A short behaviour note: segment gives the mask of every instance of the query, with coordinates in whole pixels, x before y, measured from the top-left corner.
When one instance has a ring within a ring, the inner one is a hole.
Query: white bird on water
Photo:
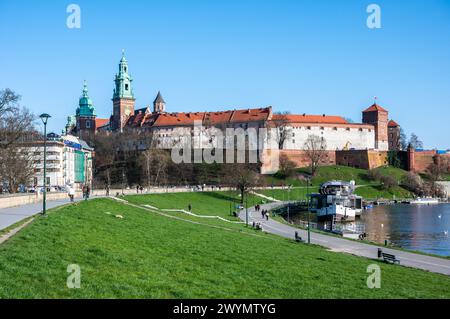
[[[448,230],[444,231],[444,235],[447,236],[448,236],[448,231],[446,231]]]
[[[442,217],[441,213],[439,216],[438,214],[438,218],[441,219]]]

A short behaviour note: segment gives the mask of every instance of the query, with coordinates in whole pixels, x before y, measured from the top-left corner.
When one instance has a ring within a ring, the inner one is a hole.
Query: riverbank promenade
[[[377,260],[378,246],[319,233],[311,232],[311,243],[319,245],[329,249],[335,252],[345,253]],[[442,274],[450,275],[450,259],[441,258],[420,254],[394,249],[382,247],[383,252],[395,255],[401,262],[401,266],[405,266]],[[270,218],[268,221],[261,218],[260,212],[255,212],[254,208],[248,208],[248,219],[250,226],[253,222],[261,224],[263,231],[294,240],[295,231],[306,241],[308,236],[307,231],[305,230],[281,223]],[[36,215],[42,211],[42,203],[35,203],[14,207],[0,209],[0,230],[7,228],[29,217]],[[63,199],[59,200],[47,201],[47,208],[50,209],[69,204],[69,199]],[[261,208],[269,210],[287,203],[281,202],[267,204],[261,205]],[[240,220],[246,221],[246,211],[244,210],[239,213]],[[104,197],[104,195],[91,197],[92,199],[97,198]],[[75,201],[83,200],[79,198]]]
[[[395,255],[401,261],[401,266],[405,266],[443,274],[450,275],[450,259],[436,257],[394,249],[374,245],[324,234],[320,234],[315,232],[310,232],[311,243],[322,246],[336,252],[346,253],[377,260],[378,250],[380,247],[384,253]],[[253,207],[248,209],[248,220],[249,224],[260,223],[264,232],[270,233],[290,239],[295,239],[295,231],[307,243],[308,231],[285,224],[269,218],[268,221],[262,218],[260,212],[256,212]],[[269,210],[287,204],[282,202],[261,205],[261,209]],[[240,219],[245,222],[246,220],[246,210],[242,210],[239,215]]]

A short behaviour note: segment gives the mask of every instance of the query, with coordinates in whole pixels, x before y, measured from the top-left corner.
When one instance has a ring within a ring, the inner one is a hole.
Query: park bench
[[[300,236],[299,237],[297,230],[295,233],[295,241],[298,242],[304,242]]]
[[[388,263],[396,263],[400,264],[400,260],[397,259],[395,255],[385,253],[381,253],[381,255],[384,261]]]

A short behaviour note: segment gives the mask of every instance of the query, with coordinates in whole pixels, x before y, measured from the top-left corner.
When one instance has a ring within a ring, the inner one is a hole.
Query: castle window
[[[337,131],[337,127],[334,127],[333,130]]]
[[[88,120],[86,122],[86,128],[91,128],[91,122],[92,121]]]
[[[350,128],[348,127],[345,129],[348,131],[350,131]]]
[[[324,130],[324,127],[320,127],[320,130]]]
[[[358,130],[362,132],[364,130],[362,128],[358,128],[360,129]]]
[[[311,130],[311,126],[309,126],[308,125],[307,130]]]
[[[125,90],[128,91],[129,85],[127,84],[125,84]]]

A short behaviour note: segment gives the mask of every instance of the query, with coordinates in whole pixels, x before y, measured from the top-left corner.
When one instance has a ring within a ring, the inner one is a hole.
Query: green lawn
[[[373,200],[381,198],[386,199],[397,199],[412,198],[413,194],[407,190],[399,186],[395,186],[392,190],[384,190],[379,186],[363,186],[357,188],[355,192],[356,194],[361,196],[365,199],[369,199]]]
[[[237,192],[233,192],[199,192],[177,193],[156,194],[144,195],[131,195],[123,197],[130,202],[141,205],[147,204],[162,209],[179,209],[188,210],[188,205],[192,204],[192,212],[198,215],[212,215],[219,216],[233,220],[237,219],[230,216],[230,211],[236,210],[234,206],[240,204],[240,198]],[[249,194],[247,197],[248,206],[252,206],[263,202],[265,199]]]
[[[257,193],[262,194],[281,201],[285,201],[292,200],[290,201],[300,200],[304,200],[308,197],[306,197],[307,191],[306,187],[303,187],[299,188],[292,188],[288,193],[288,189],[259,189],[254,191]],[[318,188],[313,186],[307,190],[311,193],[317,193],[319,189]]]
[[[38,218],[22,231],[0,247],[0,298],[315,298],[450,298],[450,281],[449,277],[343,254],[330,252],[319,247],[296,243],[290,240],[251,231],[245,233],[233,228],[217,228],[188,221],[173,219],[107,199],[98,199],[61,208],[56,212],[50,211],[49,218]],[[81,268],[81,289],[70,289],[66,288],[67,268],[68,264],[78,264]],[[366,285],[368,264],[377,263],[381,268],[381,289],[368,289]],[[123,219],[114,218],[115,214],[123,215]],[[217,199],[211,197],[212,206]]]
[[[408,198],[413,197],[411,193],[400,186],[396,187],[389,191],[384,190],[380,187],[380,183],[369,179],[367,170],[344,166],[325,166],[319,168],[315,177],[312,178],[312,185],[317,186],[325,182],[333,180],[338,180],[349,181],[354,180],[357,186],[364,186],[357,189],[356,193],[366,199],[372,199],[383,198],[387,199],[398,198]],[[299,178],[290,178],[283,180],[271,176],[265,178],[267,185],[289,185],[305,187],[306,185],[306,181]],[[406,171],[398,168],[390,167],[380,167],[376,169],[383,175],[392,177],[400,183],[402,179],[407,173]],[[280,191],[274,195],[276,199],[282,200],[287,197],[286,192],[284,191]],[[309,168],[300,168],[298,171],[300,175],[309,173]],[[303,198],[302,189],[295,191],[293,189],[291,195],[297,192],[298,198]]]

